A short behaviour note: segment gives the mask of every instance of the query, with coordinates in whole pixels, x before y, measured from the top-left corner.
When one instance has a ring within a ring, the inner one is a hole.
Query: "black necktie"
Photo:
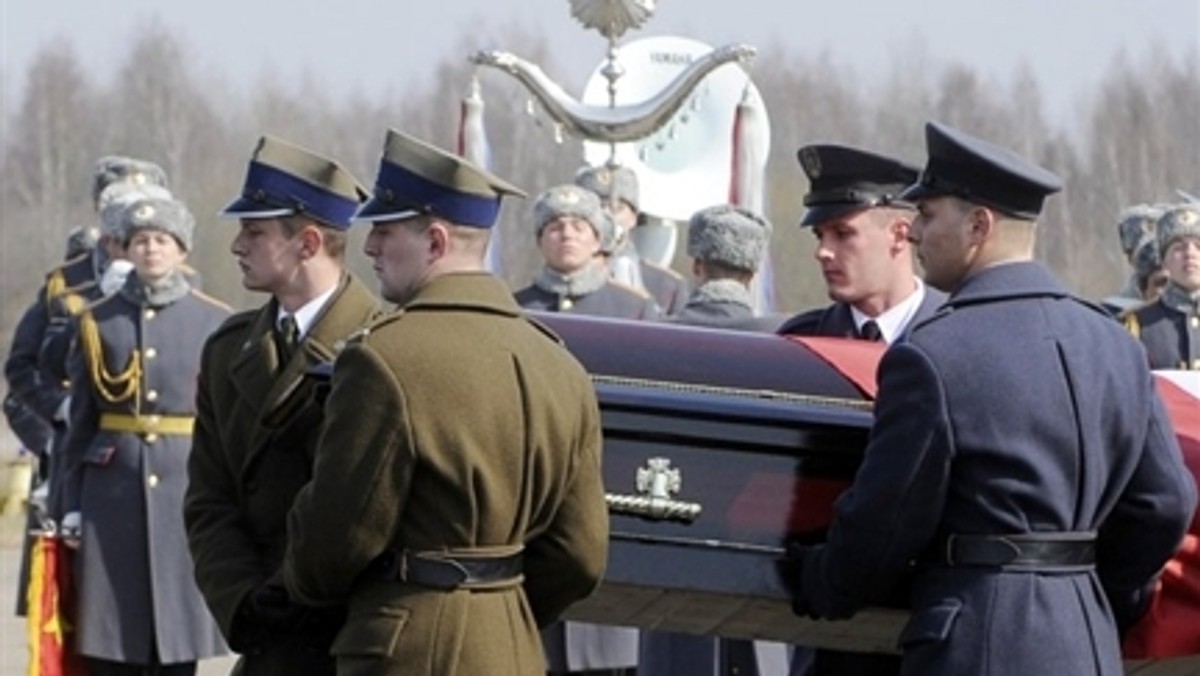
[[[877,342],[883,339],[882,333],[877,323],[873,320],[865,321],[859,330],[859,337],[864,340]]]
[[[287,363],[294,352],[299,341],[299,335],[297,323],[293,315],[289,314],[283,316],[279,321],[277,327],[277,346],[279,354],[279,362],[281,365]]]

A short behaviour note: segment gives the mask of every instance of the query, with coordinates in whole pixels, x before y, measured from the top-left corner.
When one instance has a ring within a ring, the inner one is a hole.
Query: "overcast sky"
[[[197,64],[213,74],[246,86],[268,71],[286,78],[314,76],[336,91],[367,90],[382,83],[395,89],[427,74],[440,59],[463,51],[463,46],[504,49],[521,54],[521,44],[505,44],[501,27],[520,27],[543,34],[562,60],[559,76],[566,90],[578,96],[589,72],[602,59],[606,44],[595,31],[585,31],[570,15],[569,0],[195,0],[0,0],[4,86],[10,106],[20,99],[25,68],[36,51],[56,38],[67,39],[99,79],[126,56],[124,44],[155,15],[187,43]],[[848,66],[867,83],[885,75],[908,48],[919,48],[936,64],[960,62],[1004,83],[1022,62],[1028,63],[1039,80],[1054,118],[1067,119],[1121,50],[1142,59],[1149,44],[1159,43],[1179,59],[1200,60],[1200,0],[922,0],[918,2],[865,0],[658,0],[657,12],[646,25],[624,38],[676,33],[714,44],[743,42],[763,47],[782,45],[800,55],[830,54],[835,64]]]

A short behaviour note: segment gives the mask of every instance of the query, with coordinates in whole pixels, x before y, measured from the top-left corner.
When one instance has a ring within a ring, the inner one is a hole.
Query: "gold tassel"
[[[132,398],[138,394],[139,384],[142,373],[140,350],[133,350],[128,365],[120,374],[110,374],[105,368],[103,356],[103,348],[97,325],[91,311],[85,311],[79,318],[79,340],[89,371],[93,385],[99,394],[110,403],[118,403]]]

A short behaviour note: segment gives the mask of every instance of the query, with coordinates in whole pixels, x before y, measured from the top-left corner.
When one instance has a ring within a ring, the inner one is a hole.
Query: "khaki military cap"
[[[436,216],[454,224],[482,228],[492,228],[498,216],[502,197],[506,195],[526,196],[521,189],[460,157],[396,130],[388,130],[373,197],[359,209],[355,218],[368,221],[402,220],[422,215]]]

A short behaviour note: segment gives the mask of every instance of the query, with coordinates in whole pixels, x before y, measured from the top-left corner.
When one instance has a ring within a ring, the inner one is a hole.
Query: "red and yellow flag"
[[[34,540],[31,558],[29,584],[27,590],[27,624],[29,651],[28,676],[86,676],[83,661],[74,650],[74,587],[71,568],[71,552],[60,539],[46,535],[37,535]]]

